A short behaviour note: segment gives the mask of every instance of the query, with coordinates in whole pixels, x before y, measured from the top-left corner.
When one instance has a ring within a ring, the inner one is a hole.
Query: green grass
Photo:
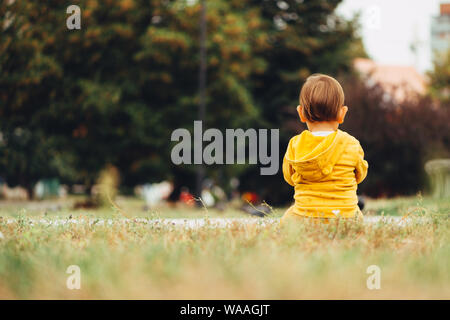
[[[31,202],[11,201],[0,201],[0,216],[9,217],[16,217],[22,215],[40,217],[53,217],[64,218],[75,215],[83,215],[92,217],[107,218],[114,217],[117,212],[112,206],[96,209],[83,209],[73,210],[74,204],[84,200],[84,197],[78,196],[72,196],[66,199],[35,201]],[[238,217],[248,217],[249,215],[240,210],[238,205],[232,205],[223,211],[215,209],[201,210],[195,208],[184,206],[175,206],[171,207],[165,206],[150,209],[146,208],[143,200],[132,197],[119,197],[116,204],[128,215],[134,217],[190,218],[202,218],[206,214],[211,217],[223,217],[227,218]],[[450,213],[450,200],[446,199],[435,199],[428,197],[419,196],[409,197],[402,197],[387,199],[367,199],[364,211],[364,215],[384,215],[403,216],[412,213],[416,214],[425,211]],[[277,217],[281,217],[287,207],[285,208],[273,208],[273,216]]]
[[[277,224],[235,224],[227,228],[214,228],[207,226],[196,229],[181,229],[177,227],[146,223],[145,219],[124,223],[119,213],[107,208],[95,211],[71,210],[70,199],[49,210],[48,206],[55,205],[56,201],[30,204],[2,203],[0,207],[0,274],[0,298],[45,299],[49,298],[66,299],[76,298],[85,299],[131,298],[184,299],[246,298],[251,299],[301,299],[308,298],[331,299],[427,298],[450,299],[450,244],[449,201],[414,197],[389,200],[372,200],[367,203],[367,214],[383,214],[409,215],[411,222],[404,227],[382,221],[375,224],[364,224],[342,221],[338,224],[322,225],[303,223],[280,229]],[[140,217],[205,217],[205,210],[179,208],[165,208],[149,211],[142,208],[143,203],[136,199],[119,199],[118,204],[129,214]],[[32,224],[34,217],[66,218],[71,215],[74,220],[90,217],[113,218],[113,225],[90,224],[86,223],[58,225]],[[381,290],[369,290],[366,286],[368,265],[378,265],[381,269]],[[78,265],[81,270],[81,290],[68,290],[66,268],[71,265]],[[235,209],[223,211],[208,210],[208,217],[247,217]],[[277,209],[275,215],[281,215],[284,209]]]

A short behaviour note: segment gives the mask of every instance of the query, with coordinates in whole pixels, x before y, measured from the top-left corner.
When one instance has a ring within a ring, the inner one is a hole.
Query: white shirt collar
[[[315,136],[326,136],[330,134],[334,133],[334,131],[316,131],[314,132],[310,132]]]

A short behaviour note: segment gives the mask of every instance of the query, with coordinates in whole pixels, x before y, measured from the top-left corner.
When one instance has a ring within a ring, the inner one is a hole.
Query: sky
[[[432,58],[430,46],[431,21],[431,17],[439,15],[439,3],[449,3],[449,0],[345,0],[337,7],[337,12],[347,18],[352,17],[358,10],[361,14],[361,21],[362,28],[361,33],[366,50],[369,56],[378,63],[382,64],[397,65],[407,65],[414,66],[420,72],[424,72],[432,68]],[[416,43],[417,49],[415,55],[410,48],[412,43]]]

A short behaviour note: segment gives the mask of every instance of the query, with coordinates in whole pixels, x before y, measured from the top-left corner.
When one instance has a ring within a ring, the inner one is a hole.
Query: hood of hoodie
[[[344,151],[347,144],[350,140],[351,136],[339,129],[328,136],[315,136],[307,129],[292,139],[284,159],[293,166],[294,172],[292,176],[292,180],[298,183],[302,181],[309,182],[314,182],[319,181],[332,173],[334,167]]]

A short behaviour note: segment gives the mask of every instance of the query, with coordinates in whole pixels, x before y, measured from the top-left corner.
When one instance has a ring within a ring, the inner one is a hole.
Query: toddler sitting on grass
[[[327,222],[329,219],[363,217],[358,205],[357,190],[357,184],[363,181],[367,174],[368,164],[364,159],[364,153],[359,141],[347,133],[338,129],[339,125],[343,123],[348,109],[344,104],[344,92],[338,81],[329,76],[321,74],[314,74],[307,79],[300,92],[300,104],[297,109],[301,122],[306,123],[308,128],[298,135],[291,138],[283,162],[283,172],[284,178],[295,190],[295,202],[285,213],[281,220],[281,225],[292,218],[303,218],[308,217]]]

